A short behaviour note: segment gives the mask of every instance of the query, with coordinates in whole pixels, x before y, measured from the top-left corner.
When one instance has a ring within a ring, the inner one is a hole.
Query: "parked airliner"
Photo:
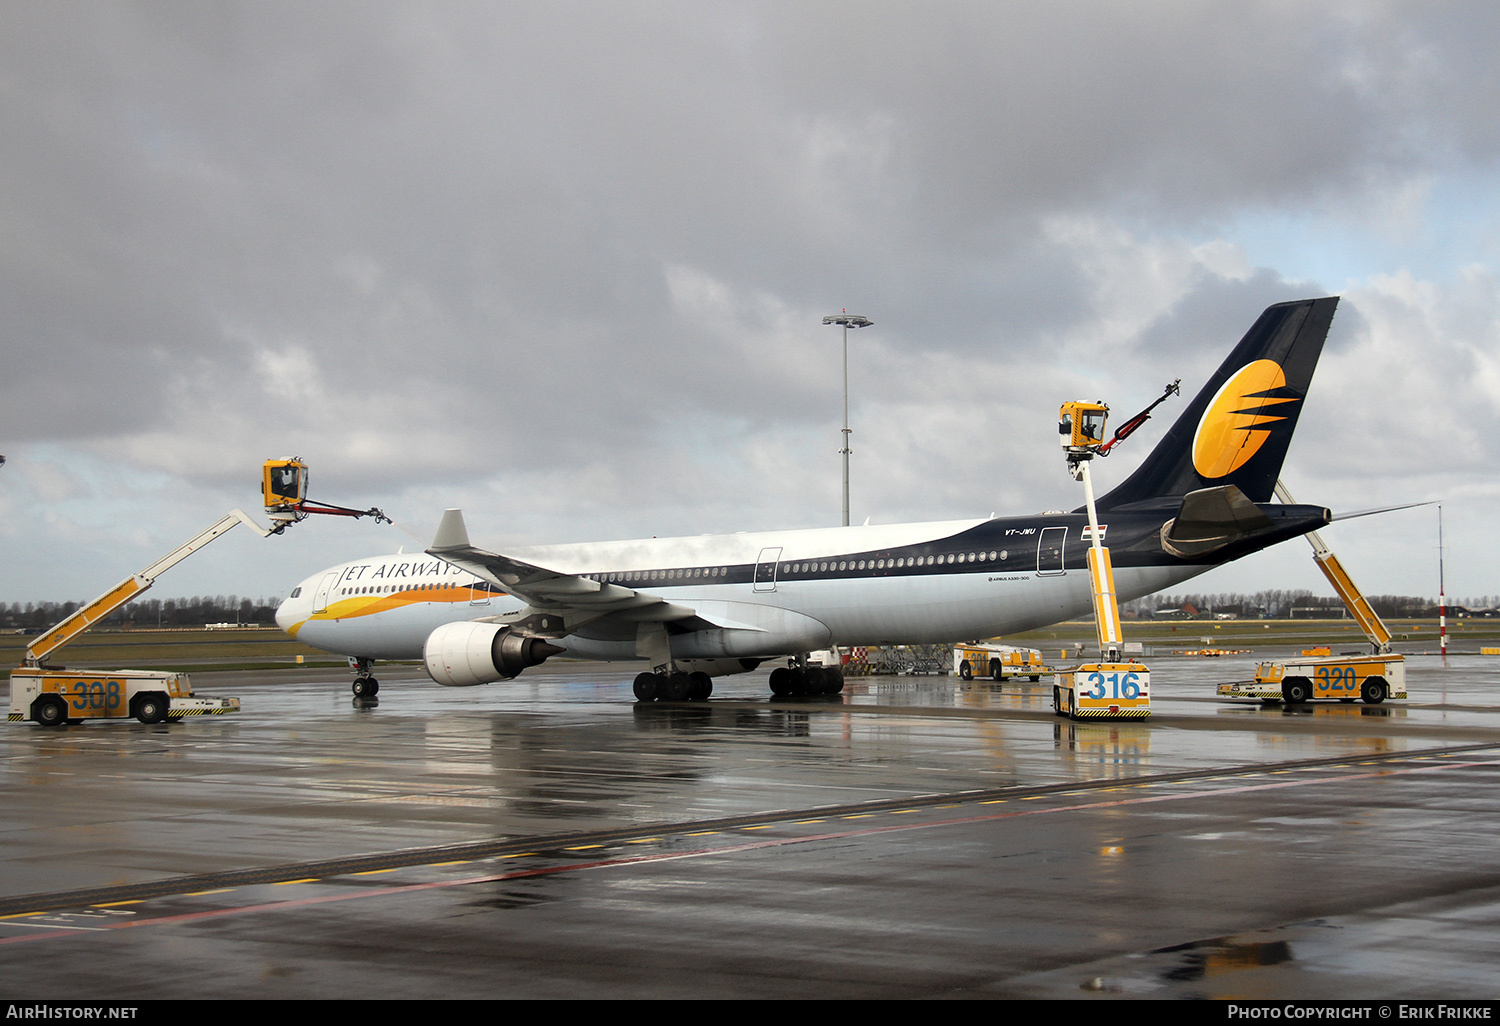
[[[776,694],[841,691],[842,674],[805,665],[807,653],[836,646],[941,643],[1011,634],[1091,612],[1083,510],[987,519],[554,545],[494,553],[471,545],[460,511],[449,509],[427,553],[377,556],[336,566],[305,579],[278,609],[277,624],[300,641],[356,660],[355,695],[372,695],[379,687],[370,671],[376,659],[423,659],[430,676],[440,684],[462,686],[505,680],[559,652],[596,660],[646,660],[651,668],[635,677],[635,695],[642,700],[708,697],[712,677],[751,670],[767,659],[787,659],[770,680]],[[1272,493],[1338,302],[1331,297],[1276,304],[1265,311],[1135,472],[1097,502],[1121,601],[1141,597],[1330,522],[1327,507],[1274,503]]]

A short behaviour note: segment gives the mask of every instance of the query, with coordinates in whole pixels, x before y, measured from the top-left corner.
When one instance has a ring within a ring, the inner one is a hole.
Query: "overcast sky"
[[[0,601],[89,599],[237,506],[257,512],[260,461],[296,453],[311,462],[314,499],[388,511],[400,527],[320,518],[267,541],[242,528],[162,578],[153,595],[283,596],[301,578],[341,560],[426,545],[444,507],[461,506],[480,546],[834,525],[840,518],[840,334],[820,319],[845,308],[876,322],[851,336],[854,522],[885,523],[1033,512],[1082,502],[1056,447],[1055,412],[1063,399],[1101,398],[1127,416],[1178,376],[1194,392],[1268,303],[1320,295],[1343,296],[1283,477],[1298,499],[1346,511],[1417,500],[1443,500],[1449,595],[1498,593],[1496,424],[1500,424],[1499,6],[1490,3],[640,2],[6,2],[0,6],[0,497]],[[1430,507],[1336,524],[1324,534],[1368,593],[1437,594],[1437,512]],[[1300,540],[1199,578],[1204,591],[1325,586]],[[1179,399],[1095,470],[1101,490],[1124,479],[1186,402]]]

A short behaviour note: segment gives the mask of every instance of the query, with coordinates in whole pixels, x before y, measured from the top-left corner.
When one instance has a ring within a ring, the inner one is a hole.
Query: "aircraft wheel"
[[[1387,682],[1383,677],[1372,676],[1365,679],[1361,689],[1361,697],[1366,704],[1379,704],[1386,698]]]
[[[657,699],[659,691],[658,675],[651,672],[642,672],[635,677],[632,688],[635,698],[641,702],[650,702]]]
[[[144,724],[153,724],[158,723],[167,718],[169,707],[169,700],[164,694],[147,692],[137,695],[132,704],[132,715]]]
[[[793,676],[793,671],[786,667],[778,667],[771,671],[769,679],[770,690],[776,697],[784,697],[792,694]]]
[[[701,671],[697,671],[690,674],[691,688],[688,696],[689,700],[706,700],[711,696],[713,688],[712,677]]]
[[[826,672],[822,667],[814,666],[809,666],[802,671],[802,685],[798,692],[805,695],[823,695],[826,684]]]
[[[376,696],[379,690],[379,682],[372,677],[357,678],[352,682],[351,689],[355,698],[370,698]]]
[[[1283,700],[1289,705],[1307,703],[1311,697],[1311,683],[1307,678],[1299,676],[1284,678],[1282,689]]]
[[[824,694],[834,695],[843,693],[845,683],[844,675],[841,668],[825,669],[825,681]]]
[[[678,671],[668,675],[665,686],[660,695],[662,699],[670,701],[685,701],[689,696],[692,689],[692,683],[688,674]]]
[[[973,676],[971,664],[966,660],[960,663],[959,674],[962,680],[967,681],[971,680]]]
[[[33,703],[31,711],[33,720],[43,726],[61,726],[66,724],[68,720],[66,703],[62,699],[52,695],[44,695]]]

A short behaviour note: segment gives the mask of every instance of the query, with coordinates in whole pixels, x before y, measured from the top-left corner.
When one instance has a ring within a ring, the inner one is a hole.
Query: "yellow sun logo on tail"
[[[1275,361],[1263,359],[1248,364],[1227,381],[1215,396],[1200,421],[1193,443],[1193,461],[1195,469],[1204,478],[1218,478],[1230,474],[1248,461],[1261,447],[1271,432],[1265,426],[1286,419],[1271,411],[1280,404],[1299,401],[1297,397],[1271,397],[1266,394],[1286,386],[1283,369]]]

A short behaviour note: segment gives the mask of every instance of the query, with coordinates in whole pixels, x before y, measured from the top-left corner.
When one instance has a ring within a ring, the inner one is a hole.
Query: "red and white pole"
[[[1439,519],[1439,556],[1440,578],[1440,615],[1439,619],[1440,635],[1440,652],[1446,664],[1447,653],[1446,616],[1445,586],[1444,581],[1443,558],[1442,507],[1440,503],[1438,507]]]

